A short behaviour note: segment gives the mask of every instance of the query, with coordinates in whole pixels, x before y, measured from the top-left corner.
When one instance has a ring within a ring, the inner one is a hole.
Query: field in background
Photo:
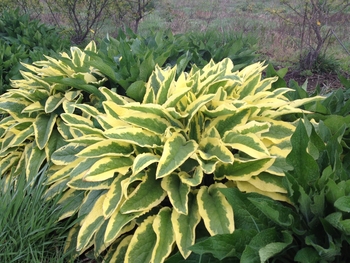
[[[230,35],[242,35],[247,38],[256,39],[256,43],[255,47],[259,54],[259,60],[265,60],[271,62],[277,67],[290,67],[296,65],[300,56],[300,33],[301,27],[291,22],[296,20],[295,15],[285,6],[278,0],[256,1],[205,0],[194,0],[190,1],[182,0],[155,0],[153,12],[144,18],[139,28],[139,33],[146,34],[149,30],[154,31],[161,29],[170,28],[174,33],[195,32],[204,32],[207,34],[220,34],[220,37],[224,38]],[[332,35],[326,45],[327,59],[326,63],[337,63],[343,71],[350,71],[350,56],[348,52],[350,48],[350,13],[341,17],[336,17],[331,26],[336,35]],[[286,20],[275,14],[278,10]],[[302,74],[311,76],[309,72],[302,72]]]

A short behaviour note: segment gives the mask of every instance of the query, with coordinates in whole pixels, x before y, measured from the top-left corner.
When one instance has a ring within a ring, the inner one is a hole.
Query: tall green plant
[[[235,258],[241,260],[238,262],[264,262],[268,259],[275,260],[279,262],[347,262],[350,257],[349,251],[350,245],[349,235],[350,231],[349,218],[350,171],[349,166],[350,155],[349,150],[349,142],[343,139],[349,134],[349,117],[337,118],[330,116],[325,120],[318,123],[311,122],[306,119],[300,120],[291,138],[292,149],[285,161],[294,168],[287,172],[284,178],[288,191],[290,202],[293,206],[285,205],[266,197],[258,196],[254,194],[244,194],[232,189],[225,189],[221,190],[237,213],[235,215],[237,225],[241,231],[226,235],[217,235],[201,241],[190,248],[197,254],[211,253],[214,258],[229,262]]]
[[[270,90],[275,78],[261,79],[263,67],[259,62],[232,73],[233,65],[230,59],[226,59],[216,64],[212,61],[202,69],[194,66],[189,73],[183,73],[176,79],[176,67],[165,69],[156,67],[145,87],[145,94],[140,104],[102,87],[100,91],[106,99],[100,109],[84,104],[74,104],[75,108],[81,110],[82,114],[64,113],[61,116],[70,133],[67,144],[53,153],[51,159],[54,164],[48,172],[50,187],[45,195],[49,199],[63,190],[64,194],[60,202],[71,204],[68,209],[62,211],[61,219],[77,214],[83,220],[73,228],[67,241],[67,248],[76,248],[78,255],[93,245],[96,255],[109,248],[105,257],[106,262],[164,262],[176,247],[184,259],[191,255],[190,246],[194,244],[197,238],[204,236],[231,233],[235,231],[234,210],[220,190],[233,187],[248,192],[258,192],[278,200],[288,201],[283,183],[284,171],[291,167],[284,161],[290,150],[290,137],[295,129],[294,124],[279,120],[282,115],[293,112],[305,112],[296,107],[322,97],[290,101],[283,95],[290,90],[286,88]],[[203,230],[199,231],[200,224],[204,224]]]

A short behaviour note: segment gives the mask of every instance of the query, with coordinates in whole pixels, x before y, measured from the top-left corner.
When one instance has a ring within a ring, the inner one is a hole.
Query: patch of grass
[[[43,200],[42,195],[47,188],[44,184],[46,179],[45,173],[45,167],[37,176],[33,182],[26,183],[25,176],[20,176],[12,179],[1,178],[0,181],[0,244],[0,262],[12,263],[16,262],[27,263],[61,263],[66,262],[71,258],[69,254],[63,255],[63,249],[67,234],[66,232],[71,222],[67,221],[61,222],[57,222],[59,212],[57,203],[58,197],[46,202]]]

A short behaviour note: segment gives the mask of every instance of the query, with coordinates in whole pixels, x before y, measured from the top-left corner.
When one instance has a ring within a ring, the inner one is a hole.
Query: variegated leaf
[[[88,182],[98,182],[106,180],[115,176],[113,175],[116,173],[126,174],[131,167],[133,163],[133,159],[130,157],[102,157],[92,165],[87,171],[84,176],[84,180]]]
[[[0,170],[1,172],[0,176],[4,175],[6,171],[10,170],[20,159],[22,154],[21,152],[13,152],[0,159]]]
[[[77,155],[79,157],[84,157],[88,158],[95,157],[102,157],[107,156],[111,157],[122,156],[130,156],[133,152],[134,151],[132,145],[131,145],[127,143],[110,139],[108,140],[104,140],[91,145],[80,151]]]
[[[125,226],[130,222],[136,218],[143,214],[143,212],[132,213],[126,214],[122,214],[119,209],[116,209],[112,214],[107,225],[104,238],[106,243],[109,243],[119,237],[124,226]]]
[[[124,105],[128,103],[129,102],[128,99],[122,96],[115,92],[114,92],[110,89],[105,87],[101,87],[100,90],[102,94],[106,97],[107,101],[111,101],[117,104],[118,105]]]
[[[160,181],[155,179],[153,173],[148,173],[144,181],[139,184],[135,189],[128,197],[121,207],[120,209],[121,213],[132,213],[136,212],[147,211],[161,203],[166,196],[166,192],[161,188]]]
[[[146,104],[132,103],[128,103],[130,104],[124,106],[124,110],[125,109],[132,111],[139,112],[139,114],[143,116],[143,114],[148,113],[159,116],[159,118],[162,118],[168,121],[169,121],[170,125],[176,127],[180,128],[184,128],[182,124],[178,119],[181,118],[181,114],[180,116],[174,109],[169,109],[169,110],[160,105],[156,104]],[[173,118],[175,114],[176,118]]]
[[[62,179],[54,183],[46,190],[44,195],[43,197],[47,200],[49,200],[61,193],[65,191],[68,187],[67,184],[69,180],[69,178],[62,178]]]
[[[129,245],[126,252],[125,259],[124,263],[130,263],[139,262],[150,263],[152,258],[152,254],[157,238],[156,234],[153,229],[152,225],[155,218],[155,216],[151,216],[144,220],[141,224],[136,230],[130,241]],[[147,240],[147,242],[144,241]]]
[[[290,123],[282,121],[274,120],[273,120],[268,121],[272,124],[268,131],[266,132],[261,135],[262,137],[271,141],[275,144],[281,143],[282,141],[286,140],[286,138],[292,135],[295,129],[295,126],[294,126]]]
[[[163,263],[165,259],[169,256],[172,251],[173,245],[175,242],[175,236],[172,225],[171,220],[171,208],[165,207],[159,211],[154,220],[152,224],[153,230],[156,235],[156,242],[152,254],[151,262],[156,262]]]
[[[213,120],[208,128],[215,127],[219,133],[222,138],[225,132],[233,130],[237,125],[242,125],[246,123],[251,113],[251,108],[247,108],[245,109],[240,110],[234,114],[230,114],[225,116],[218,117]]]
[[[78,190],[98,190],[109,189],[111,184],[113,180],[113,178],[110,178],[103,181],[93,182],[89,182],[84,179],[84,176],[85,172],[80,173],[82,174],[76,176],[67,183],[67,185],[71,188]]]
[[[132,237],[132,235],[128,235],[121,241],[113,254],[108,262],[125,262],[125,255],[128,247],[130,243],[130,241]]]
[[[47,184],[51,184],[61,180],[65,178],[69,177],[70,172],[82,161],[81,159],[77,159],[77,160],[70,164],[65,166],[55,165],[50,166],[47,172],[47,178],[48,176]]]
[[[137,155],[133,163],[133,167],[132,168],[133,174],[137,174],[149,166],[153,163],[155,163],[159,161],[160,157],[151,153],[143,153]]]
[[[103,205],[103,213],[105,218],[109,218],[114,211],[116,210],[123,198],[122,192],[121,181],[126,178],[125,177],[124,175],[120,174],[113,180],[113,181],[106,195]]]
[[[189,105],[188,106],[186,111],[188,114],[187,119],[187,123],[190,123],[191,120],[194,115],[198,113],[198,112],[204,105],[212,100],[215,96],[215,94],[206,94],[208,95],[203,95],[198,98]]]
[[[249,180],[253,176],[258,175],[269,168],[274,162],[274,158],[268,158],[252,160],[243,160],[236,158],[234,164],[220,164],[217,168],[214,174],[216,178],[221,179],[225,177],[230,180],[237,181],[245,181]]]
[[[233,209],[228,202],[225,197],[218,189],[226,186],[218,184],[214,184],[209,187],[202,186],[198,192],[197,197],[199,212],[210,235],[224,234],[228,234],[233,232],[235,228],[234,223]]]
[[[257,188],[248,182],[244,181],[237,181],[237,186],[240,191],[244,192],[248,192],[248,193],[252,192],[257,193],[270,197],[275,200],[289,202],[289,198],[284,194],[276,192],[270,192],[261,190]]]
[[[62,208],[59,213],[60,213],[59,219],[57,220],[62,220],[69,217],[73,216],[78,210],[82,203],[84,198],[84,191],[81,191],[73,189],[68,189],[63,195],[58,202]],[[48,198],[49,196],[48,191],[47,194]]]
[[[166,142],[164,146],[163,153],[159,161],[156,173],[156,178],[161,178],[166,176],[173,172],[177,168],[183,164],[197,149],[199,145],[195,141],[191,140],[187,141],[180,133],[174,133]]]
[[[26,140],[30,138],[32,136],[34,136],[34,129],[33,125],[32,125],[27,128],[21,131],[14,136],[9,144],[11,147],[17,146],[21,144]]]
[[[188,195],[190,191],[190,186],[182,182],[179,177],[176,173],[174,173],[162,179],[161,185],[163,189],[167,192],[167,195],[174,209],[176,209],[178,213],[183,214],[188,214]]]
[[[102,137],[103,136],[103,132],[102,130],[98,128],[94,128],[86,125],[80,124],[76,124],[74,125],[70,125],[71,127],[71,131],[74,136],[74,137],[78,137],[85,136],[85,135],[98,137],[98,136]]]
[[[205,138],[204,138],[200,141],[198,153],[205,160],[212,160],[210,159],[218,160],[223,163],[233,163],[234,159],[234,157],[230,150],[227,149],[227,148],[219,138],[213,138],[207,137]]]
[[[28,113],[39,112],[44,111],[44,106],[39,102],[41,101],[37,101],[24,108],[22,112],[23,113]]]
[[[73,138],[72,131],[72,129],[66,124],[65,124],[61,118],[58,118],[56,122],[57,122],[57,129],[61,135],[64,139],[68,140]]]
[[[80,144],[75,143],[72,143],[65,145],[56,150],[51,156],[51,160],[54,164],[59,165],[66,165],[71,163],[75,161],[80,158],[76,155],[85,148],[85,146]],[[79,159],[82,160],[82,158]]]
[[[171,93],[172,89],[174,89],[176,73],[176,67],[173,67],[172,69],[164,71],[164,70],[160,73],[161,72],[157,70],[159,69],[160,71],[160,67],[156,66],[155,73],[160,75],[162,76],[157,76],[157,80],[160,79],[159,90],[155,91],[156,97],[155,103],[162,105],[166,102],[168,98]],[[151,86],[154,90],[154,83],[152,78],[150,78],[151,82]]]
[[[37,176],[38,173],[44,162],[45,159],[46,161],[46,156],[45,151],[41,150],[36,144],[37,143],[33,142],[29,145],[32,145],[30,153],[31,154],[27,156],[26,162],[26,166],[25,168],[27,180],[30,181]]]
[[[261,140],[256,135],[251,133],[249,134],[241,134],[234,132],[227,132],[224,137],[223,140],[224,144],[231,147],[236,150],[243,152],[254,158],[261,159],[261,158],[265,158],[270,156],[270,154],[268,150]]]
[[[103,190],[99,189],[101,190],[95,190],[87,191],[85,192],[83,202],[82,200],[81,205],[78,212],[78,216],[80,220],[80,225],[82,225],[86,217],[91,211],[96,202],[101,196],[105,196],[107,190]]]
[[[50,113],[57,109],[63,102],[65,99],[64,94],[60,93],[59,93],[52,95],[47,98],[45,105],[45,111],[46,113]]]
[[[195,243],[195,231],[197,226],[201,219],[198,209],[198,206],[196,198],[193,194],[189,194],[188,210],[188,214],[186,215],[178,213],[175,209],[172,211],[171,220],[173,228],[175,235],[175,240],[178,248],[182,256],[186,259],[191,253],[190,247]]]
[[[186,172],[182,171],[178,173],[178,175],[181,181],[185,184],[193,187],[197,186],[202,182],[203,178],[203,171],[200,167],[196,167],[194,171],[190,174]]]
[[[67,125],[71,126],[76,127],[76,125],[85,125],[89,127],[94,127],[93,122],[89,119],[86,118],[78,115],[68,113],[64,113],[59,116],[67,123]]]
[[[259,176],[252,177],[248,182],[254,186],[255,187],[261,190],[266,192],[270,192],[287,193],[287,191],[283,184],[283,177],[277,176],[264,172],[260,174],[259,175]]]
[[[125,115],[120,116],[120,118],[128,123],[160,135],[165,133],[165,132],[169,126],[171,126],[170,122],[163,118],[161,118],[157,115],[152,113],[143,113],[140,116],[140,112],[136,111],[128,110]]]
[[[79,251],[83,249],[83,248],[87,246],[93,235],[103,223],[104,221],[103,211],[102,207],[105,196],[106,195],[101,195],[95,203],[91,210],[84,220],[82,225],[79,231],[77,239],[77,251]]]
[[[162,144],[160,136],[157,135],[151,132],[145,130],[141,128],[118,127],[105,131],[104,135],[109,138],[110,138],[133,144],[135,144],[142,147],[152,147],[150,148],[161,146]]]
[[[35,138],[38,146],[42,151],[46,145],[49,139],[53,129],[56,122],[57,114],[48,114],[42,113],[37,116],[37,117],[34,123],[33,123]]]

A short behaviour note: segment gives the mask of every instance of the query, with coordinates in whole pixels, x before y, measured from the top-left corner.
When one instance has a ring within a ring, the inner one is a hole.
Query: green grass
[[[0,262],[9,263],[17,262],[24,263],[55,263],[67,262],[69,258],[69,254],[63,256],[63,248],[70,222],[68,221],[57,223],[59,212],[57,202],[58,198],[45,203],[42,196],[46,188],[44,184],[45,181],[44,168],[37,176],[33,182],[27,183],[25,176],[21,176],[15,179],[9,180],[1,179],[0,182],[0,244]]]

